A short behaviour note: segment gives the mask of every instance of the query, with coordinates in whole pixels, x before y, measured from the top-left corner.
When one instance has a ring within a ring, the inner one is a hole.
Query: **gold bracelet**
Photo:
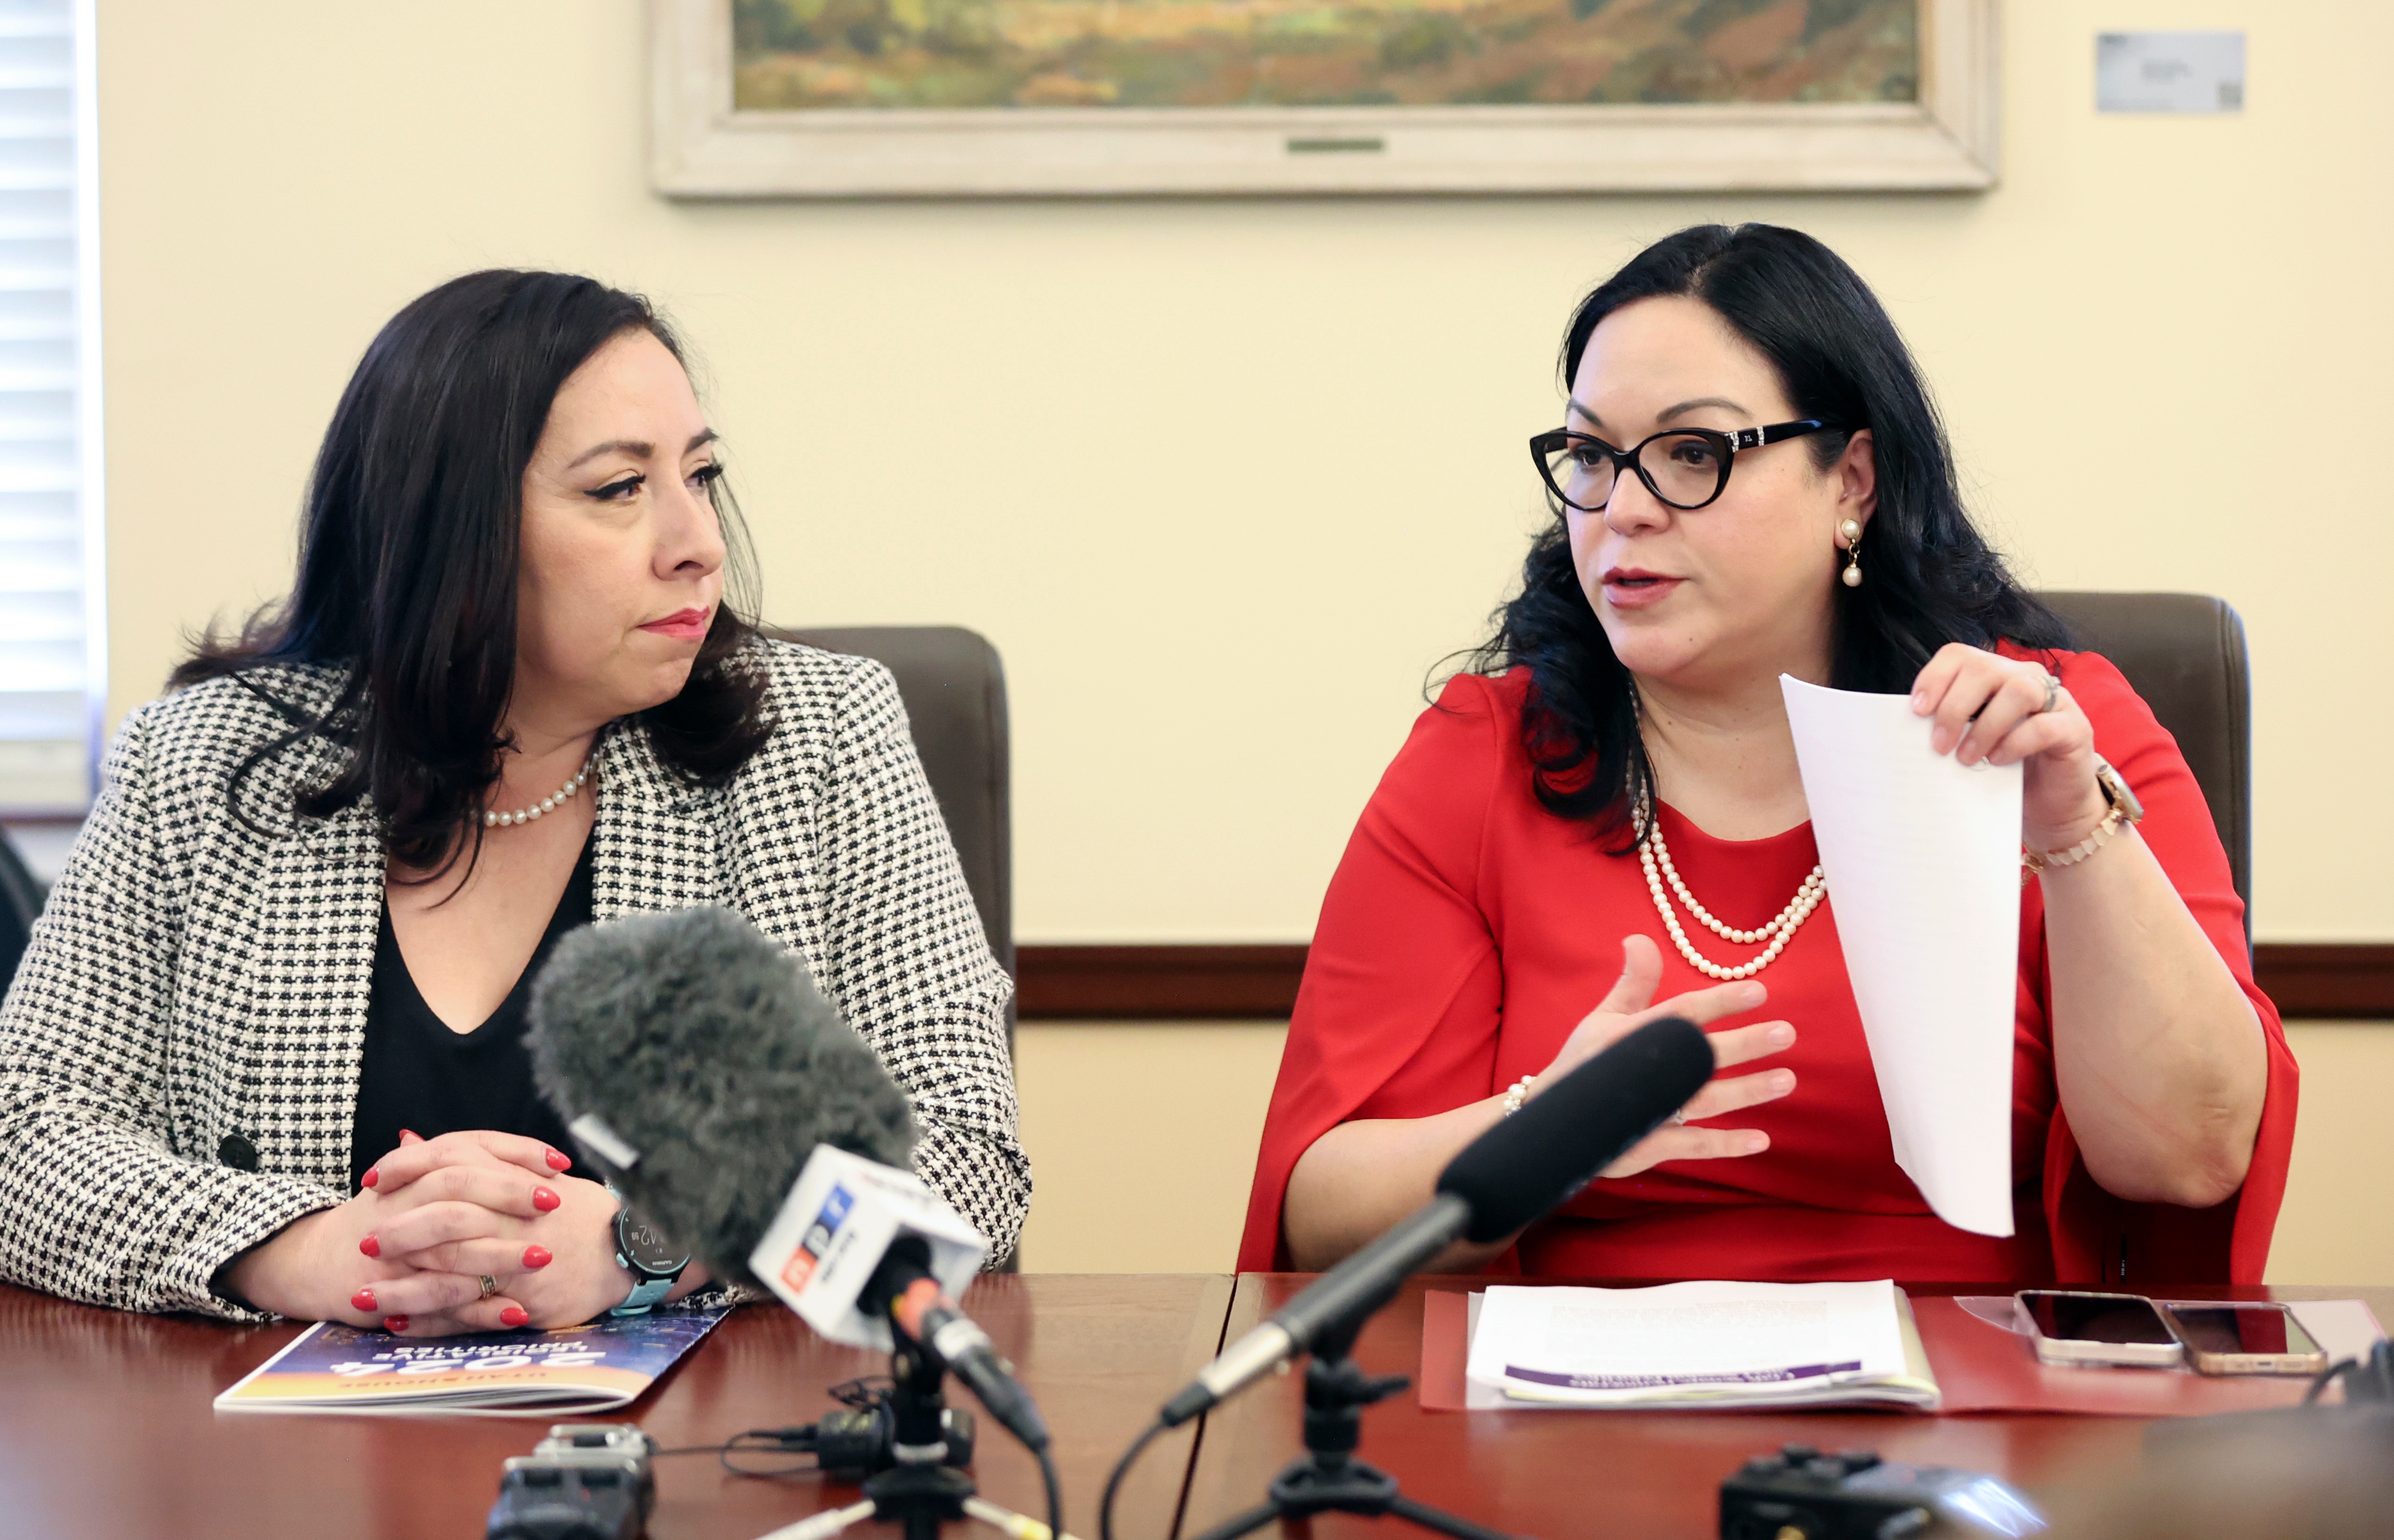
[[[2023,849],[2022,864],[2029,873],[2041,873],[2049,868],[2064,867],[2083,862],[2110,841],[2128,817],[2125,809],[2115,805],[2110,808],[2086,838],[2066,849],[2043,852]]]

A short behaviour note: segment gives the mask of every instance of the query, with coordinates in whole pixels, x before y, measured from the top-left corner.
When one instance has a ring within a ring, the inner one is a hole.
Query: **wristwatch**
[[[2032,873],[2070,865],[2084,860],[2111,840],[2124,822],[2131,825],[2140,823],[2146,812],[2140,801],[2112,766],[2099,755],[2094,755],[2093,763],[2098,786],[2107,802],[2107,811],[2084,841],[2059,851],[2023,850],[2023,863]]]
[[[691,1260],[691,1256],[634,1213],[622,1192],[610,1182],[608,1190],[620,1204],[613,1219],[617,1264],[634,1273],[637,1283],[625,1300],[610,1310],[612,1317],[643,1316],[670,1292]]]

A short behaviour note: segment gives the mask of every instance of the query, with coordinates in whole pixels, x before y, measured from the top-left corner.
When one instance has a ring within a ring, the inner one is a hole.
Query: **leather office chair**
[[[0,996],[5,994],[28,943],[32,927],[46,898],[44,888],[4,829],[0,829]]]
[[[2079,647],[2102,654],[2115,665],[2176,740],[2203,793],[2229,860],[2235,890],[2244,902],[2248,948],[2251,937],[2251,717],[2247,648],[2242,620],[2228,603],[2207,596],[2159,593],[2045,592],[2039,596],[2066,622]]]
[[[957,626],[888,626],[805,629],[766,628],[771,637],[882,662],[895,676],[920,758],[952,837],[992,949],[1010,976],[1016,962],[1011,922],[1010,758],[1006,687],[1001,661],[994,648],[978,633]]]
[[[2073,633],[2075,645],[2111,659],[2171,733],[2201,786],[2229,859],[2235,890],[2246,902],[2245,932],[2250,949],[2251,787],[2250,698],[2247,652],[2242,622],[2230,606],[2211,597],[2179,593],[2041,593]],[[2224,1257],[2227,1239],[2221,1212],[2124,1205],[2096,1191],[2101,1228],[2098,1288],[2137,1290],[2150,1285],[2140,1259],[2161,1255],[2164,1244],[2182,1247],[2193,1234],[2206,1234]]]
[[[994,648],[976,632],[956,626],[892,626],[804,629],[766,628],[768,635],[833,652],[873,658],[889,668],[898,685],[919,757],[942,813],[993,951],[1010,977],[1015,973],[1016,956],[1011,924],[1010,755],[1006,697],[1002,664]],[[1016,1272],[1020,1265],[1019,1244],[996,1266],[998,1271]],[[1015,1007],[1009,1000],[1006,1018],[1009,1055],[1012,1049]]]

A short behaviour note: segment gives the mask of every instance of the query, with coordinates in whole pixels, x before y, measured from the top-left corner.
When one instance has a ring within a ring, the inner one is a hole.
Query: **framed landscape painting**
[[[664,193],[692,197],[1066,195],[1738,190],[1967,190],[1992,186],[1996,168],[1994,0],[651,0],[653,180]]]

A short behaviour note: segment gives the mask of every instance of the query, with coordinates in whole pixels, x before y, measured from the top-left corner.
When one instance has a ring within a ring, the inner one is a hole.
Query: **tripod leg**
[[[1388,1510],[1410,1520],[1418,1526],[1462,1540],[1515,1540],[1502,1532],[1492,1530],[1400,1494],[1389,1497]]]
[[[963,1507],[967,1515],[998,1530],[1011,1540],[1074,1540],[1068,1533],[1060,1537],[1051,1537],[1049,1528],[1046,1523],[977,1496],[963,1498]]]
[[[875,1509],[875,1504],[869,1500],[842,1508],[825,1511],[771,1532],[759,1540],[826,1540],[854,1524],[871,1519]]]
[[[1282,1516],[1283,1510],[1278,1502],[1268,1502],[1263,1505],[1237,1515],[1195,1536],[1191,1540],[1234,1540]]]

